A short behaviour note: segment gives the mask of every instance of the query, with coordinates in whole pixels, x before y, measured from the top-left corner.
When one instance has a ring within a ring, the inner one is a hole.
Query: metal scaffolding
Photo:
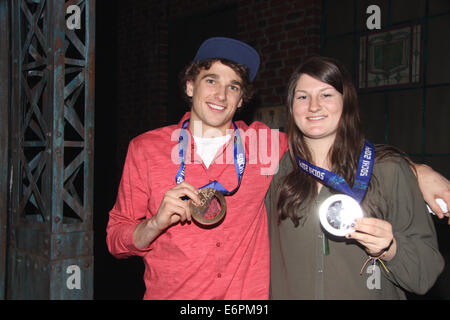
[[[0,212],[3,237],[7,230],[7,248],[2,240],[2,250],[6,252],[6,273],[4,266],[0,266],[0,277],[4,273],[2,293],[6,292],[6,299],[93,299],[93,162],[94,140],[94,68],[95,0],[18,0],[10,1],[0,0],[0,15],[10,17],[10,61],[1,59],[0,70],[5,70],[5,63],[10,65],[10,93],[1,102],[9,99],[7,106],[2,105],[1,136],[9,135],[9,139],[0,145],[2,154],[9,146],[8,171],[3,170],[4,161],[2,157],[1,191],[8,189],[8,199],[0,199]],[[79,13],[79,19],[75,25],[67,21]],[[9,32],[1,26],[0,33],[3,38]],[[6,221],[5,202],[7,201],[8,217]],[[2,128],[9,127],[6,133]]]

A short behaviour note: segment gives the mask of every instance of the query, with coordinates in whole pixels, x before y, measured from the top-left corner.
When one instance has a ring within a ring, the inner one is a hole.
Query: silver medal
[[[343,237],[348,233],[355,231],[351,226],[355,221],[355,220],[364,216],[362,209],[358,202],[353,198],[347,195],[341,194],[336,194],[326,199],[319,208],[319,216],[322,226],[330,233],[334,235]]]

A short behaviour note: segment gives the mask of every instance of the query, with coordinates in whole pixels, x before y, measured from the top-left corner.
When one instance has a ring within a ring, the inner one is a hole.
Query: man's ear
[[[241,98],[237,106],[237,108],[240,108],[242,106],[243,102],[243,98]]]
[[[188,97],[192,97],[193,95],[194,86],[193,81],[186,81],[186,94]]]

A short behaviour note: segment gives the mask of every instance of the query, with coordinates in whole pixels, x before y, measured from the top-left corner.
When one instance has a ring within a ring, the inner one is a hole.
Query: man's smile
[[[210,108],[214,110],[221,111],[225,110],[225,107],[223,106],[211,103],[207,103],[207,104]]]

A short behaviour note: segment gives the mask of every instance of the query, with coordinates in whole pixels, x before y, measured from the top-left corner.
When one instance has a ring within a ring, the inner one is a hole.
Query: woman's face
[[[304,135],[310,139],[325,139],[334,141],[343,108],[343,98],[342,94],[329,84],[322,82],[306,74],[302,74],[297,82],[294,94],[294,100],[292,108],[294,119],[297,126]]]

